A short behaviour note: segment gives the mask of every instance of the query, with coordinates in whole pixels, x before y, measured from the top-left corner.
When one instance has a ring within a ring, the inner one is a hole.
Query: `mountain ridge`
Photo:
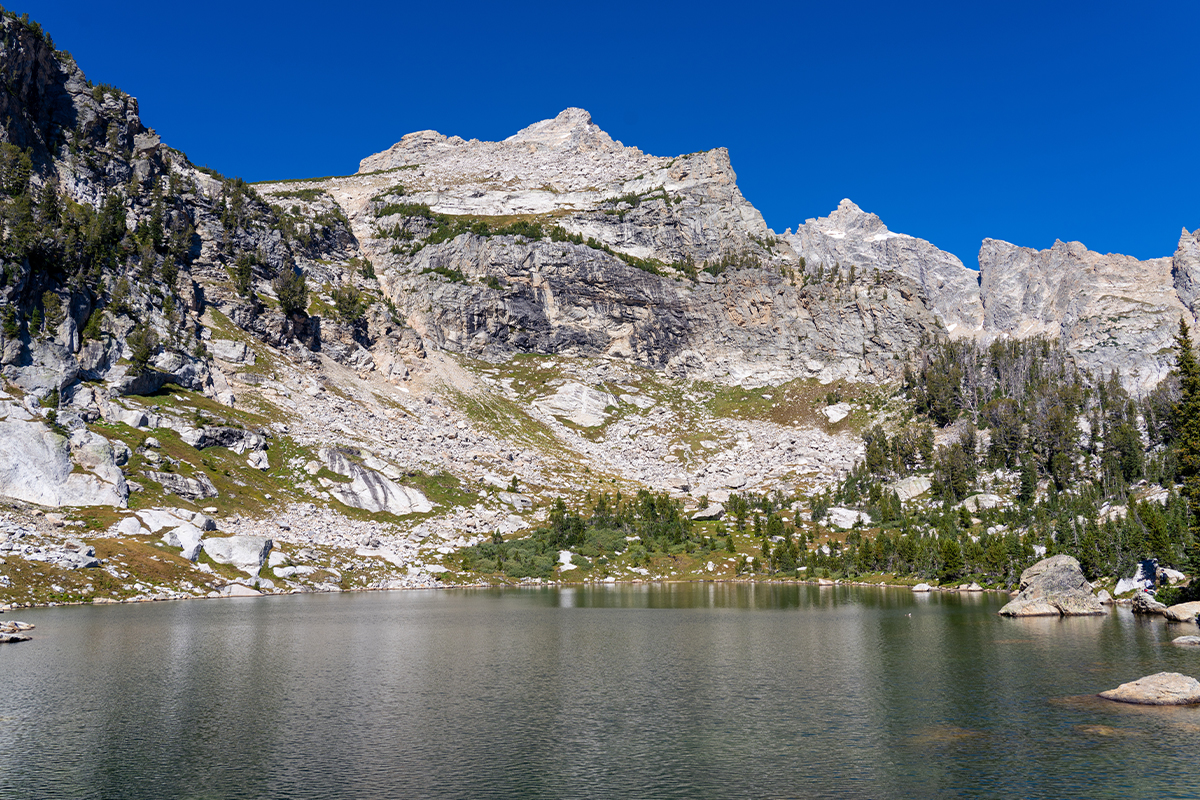
[[[844,497],[863,499],[855,481],[890,436],[902,478],[1007,437],[986,480],[1007,487],[1021,458],[1046,480],[1062,483],[1100,457],[1068,455],[1062,448],[1093,397],[1133,392],[1143,411],[1121,422],[1123,441],[1161,449],[1178,320],[1194,321],[1200,234],[1183,233],[1175,255],[1145,262],[1062,243],[1042,252],[985,239],[978,273],[927,241],[894,231],[851,201],[779,235],[741,193],[727,149],[658,157],[613,140],[580,108],[531,124],[498,143],[418,131],[362,161],[355,175],[251,184],[196,166],[142,124],[134,98],[93,83],[31,26],[6,13],[0,59],[17,76],[0,136],[0,442],[12,468],[0,471],[0,494],[18,502],[64,507],[99,538],[181,550],[192,597],[242,582],[272,591],[409,586],[473,578],[460,553],[553,524],[560,507],[619,491],[625,498],[654,496],[676,519],[746,494],[791,498],[793,526],[812,523],[831,487],[847,480]],[[205,537],[249,536],[248,551],[266,557],[268,539],[288,560],[196,583]],[[1060,410],[1022,423],[1023,408],[990,402],[987,392],[1017,392],[1033,358],[1070,385],[1035,407]],[[732,557],[687,564],[688,574],[732,577],[749,562]],[[674,575],[688,552],[663,553],[653,575]],[[931,490],[918,479],[902,487],[907,500]],[[970,372],[995,356],[1000,374]],[[867,512],[843,508],[836,520],[861,520]],[[622,576],[646,568],[629,556]]]

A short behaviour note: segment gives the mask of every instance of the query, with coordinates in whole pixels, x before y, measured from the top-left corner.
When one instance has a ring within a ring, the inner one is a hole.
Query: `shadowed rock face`
[[[1056,555],[1038,562],[1022,572],[1019,595],[999,611],[1001,615],[1014,617],[1031,616],[1066,616],[1103,614],[1106,610],[1096,597],[1092,595],[1090,585],[1084,576],[1076,559],[1066,555]]]
[[[1114,689],[1102,692],[1098,695],[1105,699],[1127,703],[1145,705],[1191,705],[1200,704],[1200,683],[1195,678],[1172,672],[1161,672],[1121,685]]]
[[[881,283],[825,290],[800,286],[769,270],[738,270],[710,283],[675,282],[629,266],[617,258],[584,245],[526,241],[510,237],[460,237],[450,242],[425,247],[410,268],[386,272],[380,282],[420,336],[439,347],[485,358],[502,358],[513,352],[559,353],[573,356],[612,355],[677,374],[756,386],[807,377],[877,380],[898,377],[904,363],[893,356],[916,348],[923,337],[939,336],[936,318],[923,301],[920,287],[900,275],[888,274]],[[428,272],[438,268],[461,271],[466,281],[429,281]],[[487,278],[497,281],[500,288],[489,288]]]

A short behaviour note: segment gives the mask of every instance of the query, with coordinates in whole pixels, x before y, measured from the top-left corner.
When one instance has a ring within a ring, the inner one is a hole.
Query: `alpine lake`
[[[7,701],[0,712],[0,798],[676,798],[1199,797],[1200,708],[1147,708],[1103,701],[1095,693],[1158,671],[1200,675],[1200,652],[1172,646],[1171,639],[1194,630],[1116,609],[1102,618],[1004,619],[996,613],[1008,598],[1000,594],[914,593],[905,589],[758,583],[682,583],[491,590],[468,589],[335,594],[21,610],[18,618],[36,624],[33,641],[0,647]]]

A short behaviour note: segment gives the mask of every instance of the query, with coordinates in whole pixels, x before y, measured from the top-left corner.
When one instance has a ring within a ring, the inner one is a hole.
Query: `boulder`
[[[213,537],[202,540],[203,551],[216,563],[231,565],[255,578],[264,564],[273,545],[273,541],[265,537],[242,535],[221,538]]]
[[[1172,640],[1173,645],[1185,647],[1200,647],[1200,636],[1189,635],[1187,636],[1180,636]]]
[[[707,507],[697,511],[692,515],[692,519],[700,521],[713,520],[718,520],[722,518],[725,510],[723,505],[719,503],[710,503]]]
[[[533,504],[532,499],[525,495],[506,491],[502,491],[498,493],[498,498],[505,503],[520,511],[531,509]]]
[[[912,587],[912,591],[918,593],[924,593],[932,591],[932,587],[928,584],[923,582],[919,583]]]
[[[225,447],[240,455],[247,452],[260,451],[266,448],[266,440],[262,434],[249,430],[227,426],[206,426],[200,429],[188,428],[181,435],[181,439],[187,444],[200,450],[215,446]]]
[[[179,474],[160,471],[146,470],[146,477],[162,485],[164,489],[188,500],[193,500],[218,496],[218,491],[207,476],[199,472],[190,477]]]
[[[902,479],[891,484],[888,488],[895,493],[901,501],[908,501],[924,493],[930,489],[931,485],[931,478],[920,476],[915,476]]]
[[[997,507],[1003,504],[1003,498],[995,494],[981,493],[967,497],[959,505],[971,513],[975,513],[981,510],[989,509]]]
[[[139,519],[134,515],[123,520],[115,526],[114,532],[117,536],[126,537],[142,535],[144,529]]]
[[[1200,612],[1200,601],[1192,601],[1173,605],[1165,608],[1161,613],[1168,621],[1181,623],[1188,622],[1196,622]]]
[[[575,382],[569,382],[558,388],[556,394],[538,401],[534,405],[547,414],[565,418],[582,427],[595,427],[605,423],[608,407],[616,408],[619,404],[618,398],[607,392],[594,389]]]
[[[1090,585],[1084,576],[1077,560],[1068,555],[1057,555],[1037,562],[1022,573],[1019,594],[999,611],[1001,615],[1014,617],[1033,616],[1067,616],[1105,614],[1105,608],[1092,593]]]
[[[840,402],[824,407],[822,411],[828,419],[830,423],[837,423],[849,415],[852,409],[851,404],[844,402]]]
[[[200,553],[203,530],[193,524],[185,523],[169,530],[162,536],[162,541],[169,546],[181,549],[181,556],[195,563]]]
[[[1148,559],[1140,561],[1133,578],[1120,578],[1113,593],[1119,596],[1130,591],[1153,588],[1157,581],[1158,565],[1156,559]]]
[[[1100,693],[1100,697],[1113,701],[1145,705],[1189,705],[1200,704],[1200,680],[1174,672],[1160,672]]]
[[[207,342],[208,351],[216,358],[231,363],[253,365],[255,361],[255,354],[246,343],[232,340],[220,339],[213,339]]]
[[[871,520],[868,514],[856,510],[838,507],[834,507],[827,510],[824,521],[831,526],[842,528],[850,528],[854,526],[856,522],[865,525],[869,525]]]
[[[262,596],[262,592],[240,583],[235,582],[226,585],[219,590],[219,595],[223,597],[251,597]]]
[[[1131,603],[1131,611],[1136,614],[1157,615],[1163,615],[1167,608],[1164,604],[1156,600],[1153,596],[1146,592],[1142,591],[1138,591],[1133,597]]]

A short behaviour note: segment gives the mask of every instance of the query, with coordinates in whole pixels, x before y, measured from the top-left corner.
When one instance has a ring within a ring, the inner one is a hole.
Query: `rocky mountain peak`
[[[980,300],[977,274],[964,266],[958,258],[924,240],[890,231],[877,215],[864,211],[849,199],[843,199],[835,210],[825,217],[807,220],[790,236],[784,236],[797,255],[805,260],[807,270],[856,267],[858,275],[865,276],[871,271],[891,271],[908,278],[921,287],[930,306],[947,331],[956,336],[976,334],[983,326],[983,309]]]
[[[408,134],[386,151],[369,156],[360,162],[360,174],[419,164],[442,184],[503,184],[507,189],[552,186],[559,192],[626,182],[651,169],[661,160],[615,141],[595,124],[587,110],[569,107],[554,118],[536,122],[501,142],[468,140],[428,130]]]
[[[850,199],[846,198],[839,203],[837,208],[826,217],[806,220],[805,225],[818,229],[835,238],[849,234],[854,234],[860,237],[870,237],[887,238],[903,235],[891,233],[886,226],[876,214],[865,212]]]
[[[578,152],[585,152],[591,150],[614,151],[622,149],[622,145],[614,140],[593,122],[590,113],[583,109],[571,107],[560,112],[555,118],[536,122],[503,141],[510,143],[520,143],[555,150],[572,150]]]

